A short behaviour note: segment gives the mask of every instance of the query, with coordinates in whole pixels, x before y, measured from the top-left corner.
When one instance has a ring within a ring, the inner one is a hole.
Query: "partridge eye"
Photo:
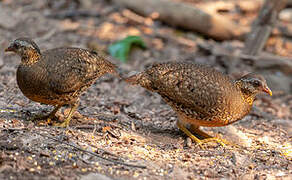
[[[15,43],[14,46],[17,50],[20,46],[19,44]]]
[[[261,85],[261,82],[260,82],[256,80],[255,82],[254,80],[254,85],[258,87],[259,86]]]

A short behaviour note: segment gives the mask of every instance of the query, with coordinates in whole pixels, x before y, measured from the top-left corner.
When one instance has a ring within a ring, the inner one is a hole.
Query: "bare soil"
[[[273,91],[273,97],[259,96],[255,102],[255,109],[242,120],[226,127],[214,128],[201,128],[212,136],[220,136],[239,146],[224,146],[214,143],[206,144],[204,150],[190,141],[175,125],[177,117],[170,107],[163,102],[159,95],[150,92],[140,87],[130,86],[121,80],[109,75],[100,78],[81,98],[81,103],[68,128],[57,128],[39,121],[31,121],[35,115],[49,113],[53,107],[30,101],[19,90],[16,83],[16,70],[20,60],[16,55],[0,53],[0,179],[146,179],[288,179],[292,179],[292,121],[292,94],[280,91]],[[28,0],[19,1],[3,0],[0,3],[0,52],[3,52],[11,40],[25,36],[33,38],[42,50],[62,46],[71,46],[104,51],[113,42],[129,35],[140,35],[149,47],[145,50],[134,48],[128,62],[123,64],[113,58],[113,62],[119,66],[122,73],[126,76],[136,71],[140,71],[152,63],[173,60],[207,64],[223,72],[227,72],[225,61],[200,49],[197,43],[203,41],[209,43],[214,42],[204,39],[198,34],[178,30],[156,21],[150,20],[139,22],[126,16],[127,11],[108,1],[103,0],[82,2],[71,0],[50,1]],[[256,71],[251,64],[246,64],[235,67],[237,72]],[[59,112],[57,121],[63,121],[69,109],[65,107]],[[222,43],[242,46],[243,42],[231,41]],[[85,15],[76,14],[76,10],[88,13]]]

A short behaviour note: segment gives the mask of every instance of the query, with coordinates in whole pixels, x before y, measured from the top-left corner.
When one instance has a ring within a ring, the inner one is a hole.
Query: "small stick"
[[[61,141],[56,138],[42,134],[35,132],[33,133],[36,133],[41,136],[51,139],[58,142],[69,146],[74,148],[78,150],[94,156],[99,158],[113,163],[122,165],[135,168],[140,168],[145,169],[146,167],[147,166],[140,165],[130,164],[118,161],[112,160],[114,159],[109,159],[101,156],[93,152],[89,151],[86,150],[69,143]]]

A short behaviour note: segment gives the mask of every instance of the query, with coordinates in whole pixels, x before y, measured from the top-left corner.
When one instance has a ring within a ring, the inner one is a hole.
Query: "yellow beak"
[[[270,95],[271,96],[272,96],[272,92],[267,86],[263,89],[263,93],[264,92]]]

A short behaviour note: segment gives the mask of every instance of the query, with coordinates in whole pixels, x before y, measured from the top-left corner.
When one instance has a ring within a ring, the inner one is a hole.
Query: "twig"
[[[85,129],[89,129],[90,130],[95,128],[95,126],[93,125],[82,125],[80,126],[75,126],[75,129],[82,129],[80,130]]]
[[[100,125],[110,126],[114,128],[123,129],[123,127],[115,124],[105,122],[101,120],[103,122],[97,122],[99,126]],[[88,129],[90,130],[95,128],[95,125],[80,125],[82,126],[77,126],[73,128],[75,129]]]
[[[287,0],[266,0],[257,18],[254,23],[252,30],[248,36],[247,40],[246,38],[244,53],[250,55],[257,55],[261,52],[265,45],[267,40],[268,39],[277,20],[277,18],[279,11],[285,7],[286,1]]]
[[[5,131],[3,130],[8,131],[12,131],[10,132],[17,131],[25,131],[29,129],[27,127],[23,127],[21,128],[0,128],[1,131]]]
[[[239,51],[237,52],[239,53],[232,53],[232,51],[228,50],[222,46],[217,44],[206,43],[197,42],[199,48],[200,48],[215,56],[221,57],[225,57],[221,59],[228,61],[229,69],[231,69],[230,67],[233,61],[238,61],[237,63],[246,61],[247,60],[252,61],[256,69],[277,69],[277,71],[280,71],[285,74],[290,75],[292,74],[292,61],[287,57],[283,57],[264,52],[259,53],[257,56],[244,54],[243,53],[240,49],[235,49],[234,47],[233,52]]]
[[[65,142],[53,137],[47,135],[41,134],[37,132],[33,132],[39,135],[53,140],[66,145],[74,148],[78,150],[94,156],[99,158],[113,163],[122,165],[135,168],[140,168],[145,169],[146,167],[147,166],[140,165],[130,164],[118,161],[112,160],[114,159],[109,159],[101,156],[93,152],[89,151],[86,150],[69,143]]]
[[[98,12],[93,12],[82,10],[68,10],[64,11],[56,13],[49,14],[46,16],[50,18],[61,19],[71,18],[82,17],[99,17],[102,15]]]
[[[101,155],[106,154],[112,156],[118,159],[120,159],[120,157],[110,152],[103,149],[99,148],[96,146],[92,144],[91,146],[95,147],[99,153],[97,154],[103,154]],[[95,130],[96,132],[96,125],[94,125]],[[73,132],[72,130],[72,134],[76,137],[74,133]],[[92,133],[94,136],[95,131],[94,133]]]

